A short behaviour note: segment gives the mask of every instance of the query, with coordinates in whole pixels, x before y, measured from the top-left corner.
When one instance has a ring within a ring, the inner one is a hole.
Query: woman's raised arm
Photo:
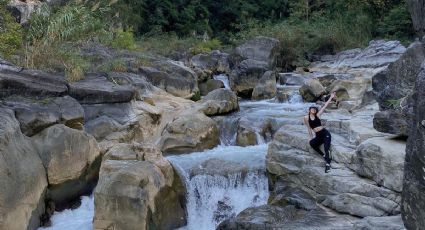
[[[318,116],[320,117],[323,112],[324,112],[326,108],[332,100],[336,95],[336,94],[337,93],[333,92],[326,103],[325,104],[320,110],[317,114],[317,116]]]

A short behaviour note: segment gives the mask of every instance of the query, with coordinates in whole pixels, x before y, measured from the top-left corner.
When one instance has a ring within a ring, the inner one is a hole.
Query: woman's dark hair
[[[316,113],[313,115],[316,117],[319,110],[318,111],[318,107],[314,106],[310,106],[308,111],[309,111],[308,115],[309,114],[310,115],[310,111],[311,109],[315,109]]]

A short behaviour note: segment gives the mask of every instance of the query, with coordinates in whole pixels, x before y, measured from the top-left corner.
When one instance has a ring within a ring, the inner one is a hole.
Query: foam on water
[[[74,210],[68,209],[61,212],[55,212],[51,219],[52,225],[51,227],[42,227],[37,230],[92,230],[92,223],[94,212],[94,200],[93,196],[83,196],[81,202],[81,206]]]

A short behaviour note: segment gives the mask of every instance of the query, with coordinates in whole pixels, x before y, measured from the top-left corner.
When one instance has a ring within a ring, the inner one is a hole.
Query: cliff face
[[[414,115],[406,150],[405,174],[404,179],[404,186],[402,196],[402,214],[405,224],[408,229],[422,229],[425,224],[425,142],[425,93],[424,89],[425,85],[425,63],[423,62],[421,71],[417,77],[416,84],[413,96],[415,102],[414,105]]]

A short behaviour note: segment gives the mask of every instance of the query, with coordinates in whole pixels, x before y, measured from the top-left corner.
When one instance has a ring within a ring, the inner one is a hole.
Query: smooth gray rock
[[[145,75],[148,81],[155,86],[158,87],[175,96],[182,97],[187,97],[191,96],[196,89],[197,88],[196,77],[186,79],[180,76],[170,73],[170,74],[165,71],[161,70],[151,67],[143,67],[139,69],[142,74]]]
[[[67,94],[68,90],[67,83],[64,76],[55,75],[46,73],[41,71],[31,70],[0,70],[0,98],[3,98],[15,95],[25,96],[37,98],[50,97],[63,96]]]
[[[420,71],[421,65],[425,58],[425,48],[423,43],[417,41],[417,42],[412,43],[398,60],[392,63],[384,70],[374,76],[372,80],[373,91],[375,95],[381,111],[390,110],[393,116],[387,117],[382,114],[377,116],[380,122],[374,127],[379,131],[399,135],[408,135],[408,130],[413,114],[409,113],[410,109],[404,109],[402,108],[410,105],[403,103],[412,92],[415,83],[416,77]],[[386,127],[390,125],[394,127],[392,128]],[[394,121],[391,117],[395,117]]]
[[[52,125],[61,123],[71,128],[82,129],[82,125],[84,122],[84,111],[81,105],[76,100],[68,96],[63,97],[48,98],[37,100],[19,97],[10,97],[5,100],[4,104],[15,111],[15,115],[19,122],[23,133],[28,136],[32,136]]]
[[[366,217],[361,220],[355,222],[353,228],[355,230],[403,230],[407,229],[404,226],[402,219],[400,215],[396,215],[398,216],[375,217]]]
[[[230,73],[230,66],[228,58],[229,54],[218,51],[220,50],[215,50],[208,53],[204,53],[198,54],[194,56],[190,59],[190,67],[194,68],[195,72],[198,72],[199,80],[209,78],[214,74],[219,73]]]
[[[373,40],[369,42],[369,46],[363,49],[359,48],[350,50],[346,50],[331,56],[327,55],[325,57],[324,62],[318,63],[317,62],[317,66],[322,67],[333,68],[337,69],[338,68],[344,69],[345,68],[374,68],[383,67],[395,61],[404,53],[406,48],[398,41]]]
[[[377,137],[375,138],[371,138],[361,143],[356,150],[356,154],[353,161],[354,167],[357,173],[360,175],[374,180],[377,184],[398,192],[402,191],[405,151],[405,142],[384,137]]]
[[[121,125],[117,122],[111,118],[103,115],[98,118],[88,121],[85,125],[85,131],[90,134],[94,136],[97,140],[101,140],[111,133],[117,131],[121,128]]]
[[[315,101],[321,94],[326,92],[326,89],[321,85],[320,81],[319,81],[315,79],[310,79],[306,81],[299,90],[301,95],[305,101],[310,102],[315,102]]]
[[[201,110],[204,114],[209,115],[216,115],[225,114],[239,109],[239,106],[238,99],[235,93],[228,89],[216,89],[201,99],[203,100],[200,101],[201,105]]]
[[[192,114],[184,114],[168,124],[162,134],[159,145],[161,147],[161,151],[166,154],[175,154],[199,151],[212,148],[218,145],[220,141],[218,128],[216,122],[202,113],[196,113]]]
[[[267,70],[267,62],[259,61],[251,59],[248,59],[243,61],[239,64],[237,68],[233,69],[229,77],[230,87],[240,96],[248,98],[251,98],[253,90],[257,84],[259,80]]]
[[[0,160],[0,229],[37,229],[40,225],[40,218],[44,212],[44,200],[47,187],[47,183],[46,172],[39,156],[30,139],[21,133],[19,123],[15,118],[12,110],[7,109],[0,107],[0,152],[2,156]]]
[[[204,96],[208,94],[210,92],[217,89],[223,88],[225,87],[223,82],[219,80],[211,79],[209,79],[205,82],[203,82],[199,83],[199,89],[202,96]]]
[[[73,200],[90,191],[95,185],[97,179],[97,175],[100,165],[99,159],[100,153],[96,140],[90,135],[82,131],[69,128],[63,125],[57,124],[44,130],[40,133],[32,137],[34,145],[38,152],[45,168],[49,184],[49,189],[48,198],[54,202],[59,206]]]
[[[406,158],[404,172],[404,177],[402,199],[402,216],[407,229],[422,229],[425,225],[425,180],[424,176],[425,166],[425,89],[425,61],[417,78],[413,98],[415,102],[413,107],[414,113],[413,120],[406,148]]]
[[[109,80],[108,79],[106,74],[87,74],[83,80],[76,82],[70,83],[69,90],[70,96],[76,99],[82,104],[90,104],[113,103],[119,103],[128,102],[135,98],[135,91],[132,87],[124,85],[120,85]]]
[[[238,56],[243,60],[250,59],[259,61],[267,63],[268,67],[271,69],[276,66],[277,56],[279,55],[280,47],[279,40],[272,38],[268,37],[258,36],[237,47],[234,52]]]
[[[222,222],[216,229],[219,230],[243,230],[273,229],[316,230],[347,230],[352,229],[352,224],[347,218],[329,215],[324,210],[315,210],[307,211],[302,209],[298,209],[293,205],[286,206],[262,205],[264,206],[255,207],[246,209],[239,214],[234,218]]]
[[[387,199],[381,198],[372,198],[359,195],[355,194],[343,193],[345,194],[331,195],[326,197],[322,204],[335,210],[341,213],[347,213],[356,216],[364,217],[373,216],[384,216],[398,214],[400,213],[399,205],[393,201]]]
[[[277,90],[276,85],[276,72],[272,71],[266,71],[260,79],[254,89],[252,93],[252,99],[254,100],[269,99],[275,97],[276,95]]]

